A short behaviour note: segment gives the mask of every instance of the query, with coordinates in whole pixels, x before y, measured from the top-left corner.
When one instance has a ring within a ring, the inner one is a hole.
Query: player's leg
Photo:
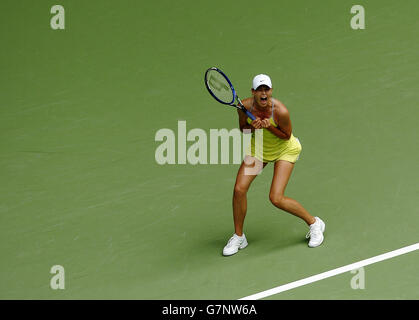
[[[243,227],[247,209],[247,192],[252,182],[256,177],[258,173],[267,163],[262,164],[253,158],[253,161],[248,161],[251,159],[247,157],[241,165],[237,174],[233,195],[233,217],[235,230],[235,234],[230,238],[223,250],[223,255],[228,256],[232,255],[238,252],[239,249],[244,249],[247,245],[247,240],[243,232]],[[249,164],[253,162],[253,165]]]
[[[235,233],[239,236],[243,235],[243,230],[244,220],[246,215],[247,209],[247,193],[251,184],[256,177],[258,170],[254,167],[258,165],[255,162],[254,166],[246,164],[251,162],[245,160],[241,165],[237,174],[233,195],[233,217],[235,229]],[[266,163],[263,163],[263,169],[266,165]]]
[[[325,229],[325,223],[318,217],[314,217],[297,201],[291,198],[284,196],[284,192],[294,167],[294,163],[280,160],[274,163],[274,173],[270,193],[270,200],[275,206],[300,218],[304,220],[311,229],[307,235],[310,238],[309,247],[315,247],[321,244],[324,238],[323,233]]]
[[[315,218],[298,202],[292,198],[286,197],[284,195],[285,190],[295,164],[287,161],[278,160],[274,165],[274,173],[271,186],[270,193],[270,201],[277,207],[294,215],[299,217],[305,221],[309,225],[315,222]]]

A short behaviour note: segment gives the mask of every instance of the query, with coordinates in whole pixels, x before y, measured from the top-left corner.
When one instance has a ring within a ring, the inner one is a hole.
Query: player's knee
[[[247,188],[244,187],[240,185],[235,185],[234,190],[234,196],[245,196],[247,193]]]
[[[283,195],[271,194],[270,195],[270,200],[272,204],[281,209],[284,209],[285,207],[285,197]]]

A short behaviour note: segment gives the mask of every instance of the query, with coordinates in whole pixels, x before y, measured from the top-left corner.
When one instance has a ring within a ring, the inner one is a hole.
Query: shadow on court
[[[260,257],[273,254],[279,253],[282,251],[291,249],[295,247],[303,247],[309,249],[307,245],[308,241],[305,237],[305,234],[295,234],[290,231],[286,232],[282,232],[281,235],[269,234],[254,234],[246,235],[248,245],[245,249],[239,250],[239,252],[232,256],[241,255],[248,255]],[[224,257],[222,253],[224,247],[232,235],[231,233],[226,232],[224,237],[217,235],[212,235],[212,237],[204,238],[198,242],[194,242],[194,247],[197,253],[201,253],[205,252],[206,255],[215,255],[220,257]]]

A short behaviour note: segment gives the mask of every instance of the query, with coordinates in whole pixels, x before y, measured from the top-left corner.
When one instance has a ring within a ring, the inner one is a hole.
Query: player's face
[[[268,106],[268,103],[272,96],[272,89],[265,85],[260,85],[256,90],[252,89],[252,93],[255,100],[258,105],[263,106]]]

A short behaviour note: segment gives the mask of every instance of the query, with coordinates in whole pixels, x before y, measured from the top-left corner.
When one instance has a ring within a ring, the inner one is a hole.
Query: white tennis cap
[[[253,89],[256,90],[259,86],[264,85],[269,86],[267,87],[272,88],[272,83],[270,77],[264,74],[260,74],[256,76],[255,76],[253,80]]]

